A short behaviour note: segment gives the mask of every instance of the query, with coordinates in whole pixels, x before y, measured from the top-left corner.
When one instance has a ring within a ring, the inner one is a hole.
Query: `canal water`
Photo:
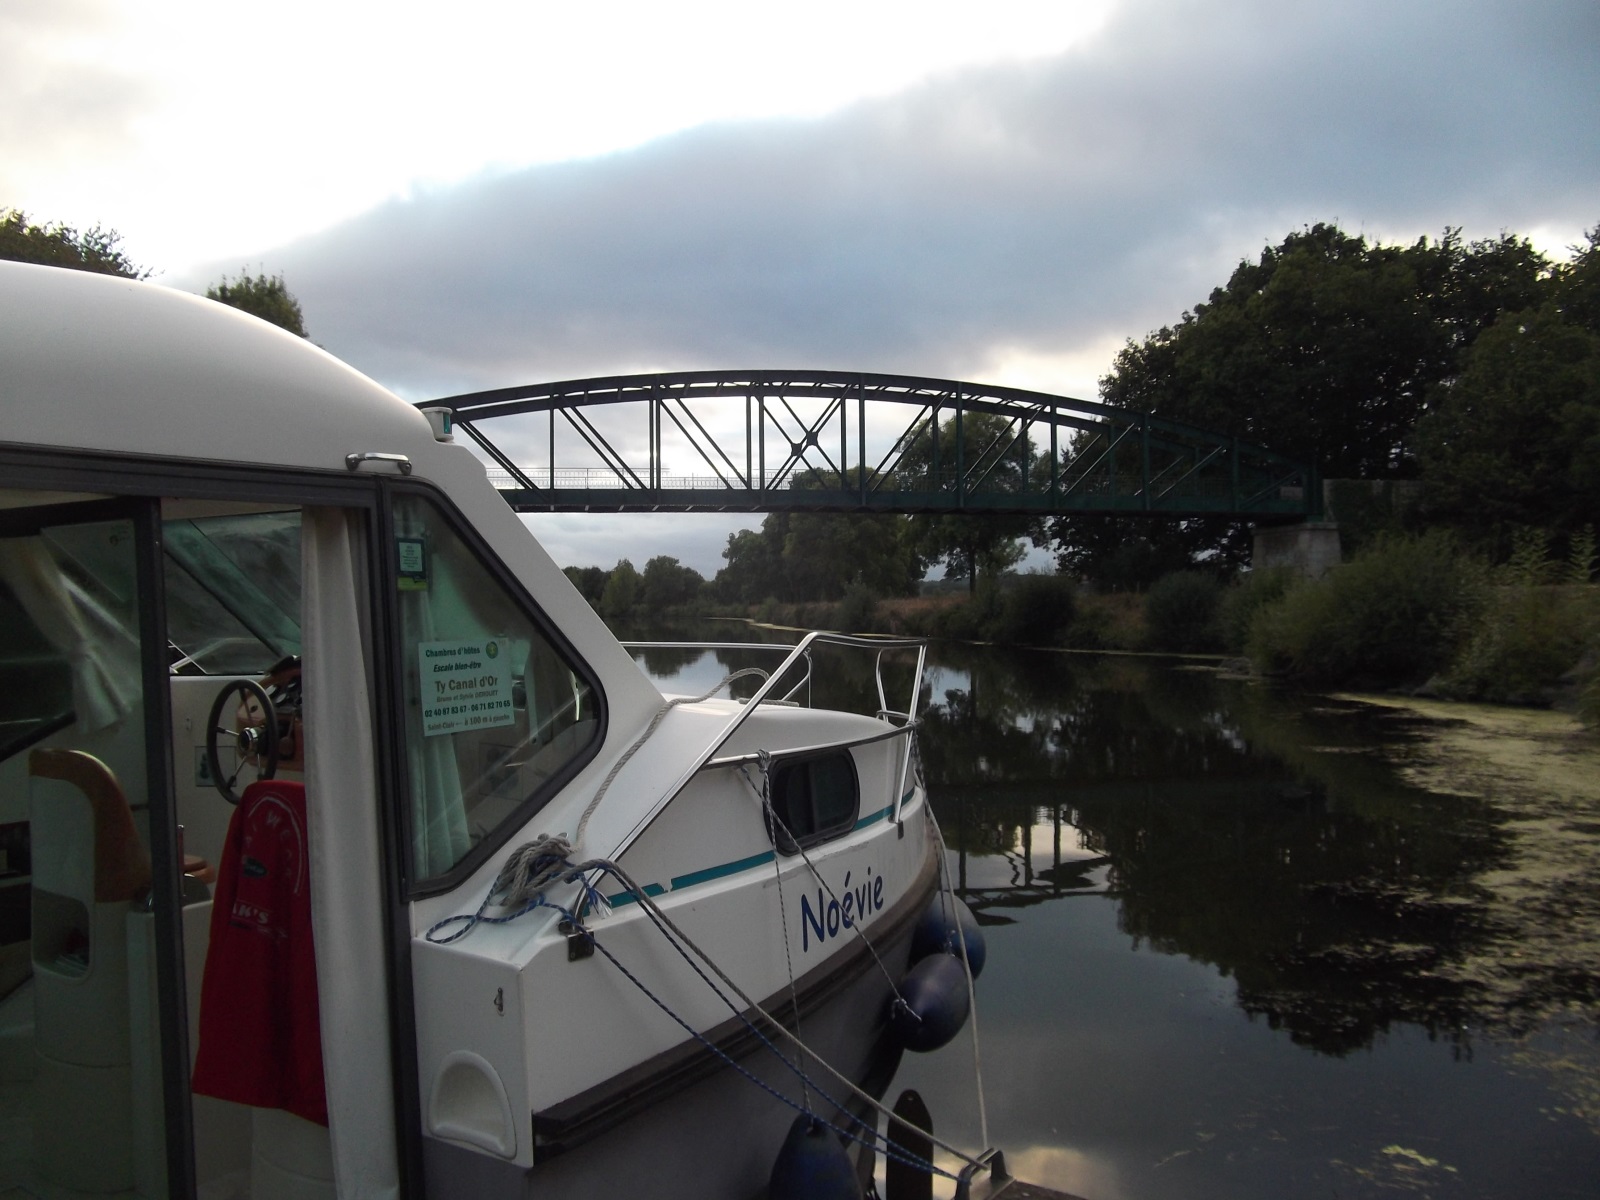
[[[1351,700],[1291,694],[1179,660],[931,646],[920,754],[956,881],[985,928],[989,963],[978,985],[980,1062],[989,1135],[1020,1178],[1096,1200],[1393,1196],[1600,1197],[1600,894],[1600,822],[1593,811],[1564,818],[1564,797],[1517,795],[1491,784],[1421,788],[1406,763],[1427,755],[1440,720]],[[926,1099],[940,1135],[974,1148],[981,1138],[972,1041],[964,1034],[938,1053],[906,1056],[888,1098],[911,1086]],[[643,665],[672,691],[703,692],[740,659],[653,652]]]

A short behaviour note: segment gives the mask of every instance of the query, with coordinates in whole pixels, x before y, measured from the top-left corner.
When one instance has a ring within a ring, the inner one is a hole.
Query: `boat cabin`
[[[857,1083],[884,1071],[882,957],[905,967],[904,935],[937,877],[910,735],[921,658],[907,650],[911,697],[859,713],[815,711],[771,695],[664,698],[489,485],[481,459],[451,436],[447,414],[426,415],[308,342],[208,300],[124,279],[0,262],[0,953],[0,1193],[45,1196],[537,1196],[676,1178],[707,1146],[683,1113],[734,1095],[729,1112],[770,1108],[757,1141],[794,1115],[725,1070],[751,1040],[648,920],[640,894],[657,901],[759,1001],[785,1004]],[[565,839],[574,861],[620,863],[633,887],[597,868],[516,913],[487,902],[513,855],[543,835]],[[766,1167],[741,1163],[730,1177],[676,1183],[653,1194],[753,1195]]]

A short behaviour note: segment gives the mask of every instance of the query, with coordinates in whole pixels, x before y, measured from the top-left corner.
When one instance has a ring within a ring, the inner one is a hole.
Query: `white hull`
[[[798,1076],[733,1017],[711,1032],[708,1039],[757,1080],[789,1100],[786,1104],[697,1042],[685,1042],[535,1120],[543,1129],[536,1165],[528,1169],[497,1162],[436,1138],[424,1144],[429,1196],[478,1200],[585,1195],[648,1196],[665,1200],[756,1197],[764,1193],[773,1162],[803,1099]],[[901,1052],[884,1019],[893,992],[866,952],[845,950],[797,981],[801,1013],[800,1034],[808,1048],[878,1099],[891,1080]],[[887,973],[898,979],[906,969],[912,925],[934,888],[936,860],[930,856],[897,911],[890,912],[872,937]],[[859,1118],[876,1127],[877,1117],[811,1060],[784,1045],[785,1054],[855,1115],[853,1119],[810,1092],[812,1109],[842,1129]],[[760,999],[763,1008],[792,1024],[788,988]]]

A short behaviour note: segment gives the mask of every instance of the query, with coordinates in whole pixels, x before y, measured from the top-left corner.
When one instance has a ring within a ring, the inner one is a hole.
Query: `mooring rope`
[[[776,823],[818,883],[835,904],[840,904],[839,898],[821,874],[816,865],[773,808],[770,795],[770,763],[773,756],[767,750],[758,751],[764,786],[757,789],[742,767],[739,771],[762,804],[769,826],[769,838],[772,824]],[[894,993],[897,1001],[901,1003],[898,985],[860,925],[860,921],[852,921],[849,927],[863,943]],[[778,843],[775,838],[773,842],[776,860]]]
[[[428,938],[441,944],[456,940],[478,923],[506,923],[542,906],[560,914],[588,939],[591,944],[639,990],[688,1033],[729,1066],[781,1102],[819,1122],[843,1138],[877,1150],[909,1166],[954,1179],[958,1177],[910,1153],[873,1128],[871,1141],[864,1139],[850,1129],[843,1129],[813,1110],[808,1098],[801,1105],[758,1077],[688,1023],[648,987],[585,927],[573,911],[539,894],[515,913],[497,917],[461,915],[444,920],[428,931]],[[849,1116],[849,1110],[808,1077],[801,1067],[787,1058],[714,984],[671,935],[652,916],[652,923],[724,1004],[731,1009],[758,1040],[801,1080],[803,1096],[808,1083],[830,1105]],[[565,882],[597,869],[613,874],[641,900],[646,899],[642,891],[611,864],[599,859],[567,867]],[[466,928],[446,939],[433,939],[432,933],[453,921],[470,921]],[[812,1060],[826,1067],[825,1061],[801,1044]],[[770,1022],[774,1018],[754,1006]],[[854,1117],[853,1125],[865,1125]]]
[[[780,856],[775,852],[773,858],[775,873],[775,886],[778,898],[787,976],[796,1034],[801,1035],[801,1016],[790,945],[787,928],[786,906],[784,894],[782,864]],[[778,843],[776,833],[777,819],[770,802],[771,774],[765,770],[766,752],[763,750],[763,804],[766,812],[768,837],[776,850]],[[811,1109],[805,1078],[802,1074],[802,1096],[807,1112]]]
[[[609,949],[589,934],[594,947],[640,991],[681,1027],[727,1065],[786,1106],[815,1120],[842,1138],[873,1150],[915,1169],[959,1181],[959,1176],[908,1152],[885,1133],[880,1133],[872,1126],[870,1140],[855,1133],[855,1127],[868,1128],[859,1118],[852,1118],[852,1128],[843,1128],[784,1094],[754,1074],[681,1017],[623,964]],[[762,1043],[804,1080],[804,1072],[792,1063],[747,1019],[746,1024]],[[836,1108],[848,1115],[849,1110],[818,1087],[817,1092]],[[827,1067],[824,1060],[807,1050],[813,1060]],[[872,1104],[881,1111],[888,1111],[873,1099]],[[944,1149],[951,1149],[934,1139]],[[976,1160],[966,1159],[970,1163],[977,1165]]]
[[[957,934],[961,960],[965,971],[969,1002],[969,1009],[981,1143],[986,1148],[990,1146],[988,1128],[979,1036],[977,1006],[973,974],[968,956],[966,939],[958,911],[953,907],[958,901],[949,873],[948,854],[939,824],[930,804],[927,808],[927,817],[932,826],[938,845],[944,890],[952,900],[951,911]]]
[[[815,1061],[831,1076],[858,1098],[883,1115],[900,1120],[891,1109],[832,1066],[746,993],[719,967],[715,961],[677,926],[655,901],[615,863],[605,863],[602,868],[622,882],[647,912],[653,912],[673,935],[698,956],[738,999],[782,1036]],[[981,1166],[980,1160],[939,1138],[930,1131],[918,1129],[902,1121],[916,1132],[926,1135],[932,1143],[970,1165]]]
[[[798,1076],[837,1109],[848,1110],[778,1050],[753,1022],[724,994],[688,956],[691,951],[752,1012],[871,1109],[902,1124],[969,1165],[980,1166],[981,1161],[927,1131],[910,1124],[831,1065],[739,987],[704,950],[685,934],[626,871],[610,860],[594,859],[579,863],[565,863],[547,886],[578,882],[583,896],[579,908],[604,898],[585,877],[594,871],[612,875],[630,892],[655,927],[732,1012]],[[683,1020],[615,959],[574,912],[537,894],[514,911],[497,916],[483,915],[496,893],[492,890],[475,913],[454,915],[438,922],[425,933],[426,940],[443,945],[457,940],[481,923],[505,924],[543,906],[559,912],[669,1016],[741,1073],[794,1108],[794,1102],[761,1081]],[[955,1178],[932,1164],[901,1157],[907,1164]],[[444,939],[434,936],[442,929],[459,921],[464,927]],[[817,1117],[839,1134],[864,1145],[872,1144]],[[887,1134],[878,1134],[874,1127],[873,1136],[887,1141]]]

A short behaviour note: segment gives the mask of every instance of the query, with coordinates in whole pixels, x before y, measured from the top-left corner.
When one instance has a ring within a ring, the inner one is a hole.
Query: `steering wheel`
[[[225,800],[236,806],[241,798],[233,789],[236,781],[250,759],[256,759],[258,781],[274,777],[279,758],[280,730],[277,709],[269,693],[254,680],[240,679],[227,684],[216,696],[208,718],[205,747],[207,764],[214,785]],[[259,709],[260,724],[248,723],[241,730],[221,723],[229,700],[236,692],[241,694],[241,705],[252,718]],[[232,775],[225,778],[219,760],[219,738],[232,739],[238,758],[238,765]]]

